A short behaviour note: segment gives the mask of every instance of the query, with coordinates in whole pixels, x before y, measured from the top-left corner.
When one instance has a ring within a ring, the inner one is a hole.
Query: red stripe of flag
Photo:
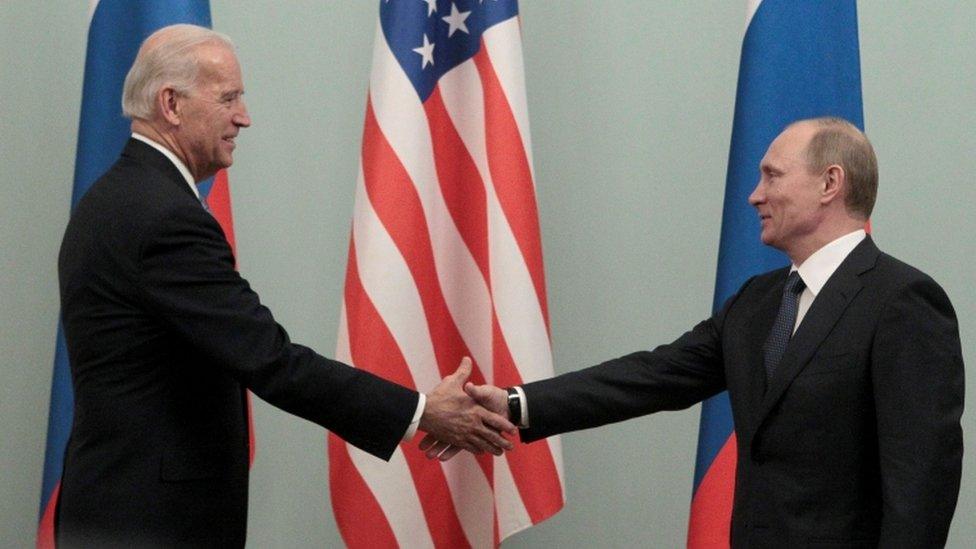
[[[542,256],[541,241],[535,192],[525,147],[513,113],[492,65],[483,41],[482,47],[474,57],[484,91],[484,105],[489,168],[496,193],[531,276],[548,333],[549,322]],[[533,523],[539,522],[559,510],[564,504],[561,485],[557,476],[555,463],[549,444],[521,445],[506,454],[517,487]],[[521,385],[524,381],[516,366],[501,332],[497,317],[493,313],[493,339],[494,381],[499,386]]]
[[[434,91],[424,104],[431,129],[439,180],[449,208],[489,287],[491,283],[488,250],[487,204],[483,181],[468,150],[458,134],[444,106],[439,87],[435,87]],[[562,490],[549,444],[520,445],[506,455],[517,487],[533,523],[541,521],[560,509],[563,505]],[[496,182],[495,187],[501,201],[502,194],[514,201],[535,200],[528,163],[510,106],[501,92],[486,95],[485,104],[486,118],[500,121],[494,126],[518,133],[518,153],[502,148],[496,152],[511,157],[496,159],[494,174],[516,174],[514,178]],[[524,381],[513,360],[493,309],[493,328],[492,339],[494,384],[501,386],[521,385]],[[516,227],[512,227],[521,250],[536,248],[541,266],[541,246],[538,238],[539,230],[537,221],[523,225],[523,233],[535,234],[535,244],[522,245]],[[532,277],[541,301],[545,303],[545,286],[540,267],[538,277]],[[498,188],[524,187],[527,181],[532,197],[519,196],[520,192],[500,193]],[[501,109],[504,116],[491,117],[486,114]],[[501,89],[489,64],[485,69],[492,72],[492,82]],[[537,219],[536,213],[531,211],[524,216]],[[475,57],[487,55],[484,47]],[[521,215],[524,211],[517,209],[516,214]],[[489,133],[488,142],[493,142]]]
[[[429,228],[420,199],[409,175],[377,124],[371,101],[368,100],[362,150],[362,163],[366,190],[371,204],[405,260],[418,290],[424,309],[441,375],[446,376],[452,374],[463,357],[472,355],[463,340],[450,312],[440,287],[429,234]],[[485,379],[476,362],[471,381],[482,385]]]
[[[345,297],[349,345],[352,362],[361,368],[384,376],[389,380],[415,390],[415,384],[407,364],[392,334],[365,291],[358,274],[355,243],[351,241],[346,276]],[[408,465],[414,484],[424,487],[418,494],[427,523],[447,526],[431,530],[432,537],[437,547],[464,547],[469,545],[457,516],[447,481],[439,462],[428,460],[415,446],[402,445],[401,449]],[[333,474],[339,474],[337,468],[333,466]],[[354,515],[345,520],[358,520]],[[348,509],[337,505],[347,514]],[[384,515],[383,523],[388,525]],[[330,447],[338,446],[334,442]]]
[[[55,486],[55,487],[41,518],[37,534],[36,545],[37,549],[53,549],[55,545],[54,518],[60,490],[60,481]]]
[[[439,85],[437,86],[424,104],[433,145],[436,169],[440,188],[448,209],[463,239],[486,281],[490,280],[487,206],[487,199],[484,183],[474,161],[456,129],[445,107]]]
[[[533,444],[519,444],[512,450],[505,454],[517,488],[532,522],[537,523],[558,511],[564,504],[562,488],[550,445],[544,441]],[[497,316],[493,314],[493,351],[494,373],[496,384],[503,387],[521,385],[523,381],[512,358],[499,325]]]
[[[442,292],[438,278],[426,220],[420,199],[408,174],[377,124],[371,101],[368,100],[362,150],[365,187],[372,206],[406,262],[419,293],[424,310],[440,372],[443,377],[452,374],[463,356],[472,357],[472,354],[464,342],[450,312]],[[493,465],[490,454],[475,456],[487,479],[492,479]],[[471,381],[477,384],[486,383],[477,361],[473,361]]]
[[[710,465],[693,497],[688,530],[687,546],[695,548],[727,547],[730,539],[731,516],[734,496],[732,488],[735,483],[736,463],[736,437],[734,431]]]
[[[330,467],[330,492],[338,527],[345,543],[350,547],[397,547],[397,541],[381,507],[348,454],[348,447],[344,441],[330,432],[328,448]],[[368,528],[358,527],[362,523],[370,524]]]
[[[481,49],[473,57],[481,79],[483,90],[488,163],[494,189],[520,249],[534,285],[547,330],[549,330],[549,318],[545,285],[541,238],[534,186],[524,143],[513,113],[499,81],[482,39]]]
[[[215,177],[209,193],[206,198],[208,206],[214,218],[216,219],[223,230],[227,241],[235,255],[236,261],[236,243],[234,231],[232,210],[228,178],[226,170],[219,170]]]
[[[424,104],[430,126],[439,181],[445,200],[459,230],[481,271],[487,285],[491,287],[488,246],[487,200],[483,181],[472,158],[448,114],[438,86]],[[516,486],[533,523],[541,521],[560,509],[563,504],[562,491],[549,444],[520,445],[513,451],[506,454]],[[493,311],[493,327],[492,338],[494,383],[501,386],[521,385],[523,381],[512,358],[498,324],[497,316]]]

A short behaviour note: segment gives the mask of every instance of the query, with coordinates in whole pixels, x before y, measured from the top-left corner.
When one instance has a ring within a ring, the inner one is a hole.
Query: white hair
[[[147,38],[141,46],[136,58],[125,79],[123,87],[122,106],[123,114],[128,118],[150,119],[156,111],[156,96],[164,86],[172,87],[179,93],[184,94],[189,92],[194,88],[199,71],[199,60],[193,51],[200,45],[211,43],[223,44],[230,48],[235,47],[228,36],[204,27],[186,24],[178,24],[159,29]]]

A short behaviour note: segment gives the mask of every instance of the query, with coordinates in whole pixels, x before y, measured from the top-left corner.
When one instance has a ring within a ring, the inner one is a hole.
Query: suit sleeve
[[[181,208],[170,210],[165,218],[153,223],[142,242],[137,283],[148,308],[202,356],[201,363],[224,369],[262,399],[281,409],[319,424],[361,449],[388,460],[404,434],[416,409],[419,397],[417,393],[366,372],[320,356],[310,349],[290,342],[287,334],[235,269],[231,251],[218,224],[202,209]]]
[[[945,544],[960,485],[963,446],[960,420],[963,408],[964,375],[957,321],[952,306],[942,289],[931,279],[922,279],[907,285],[889,300],[881,316],[872,351],[872,370],[877,418],[882,497],[883,501],[880,547],[940,547]]]
[[[636,352],[592,367],[524,385],[531,427],[521,431],[521,439],[527,442],[570,431],[591,428],[640,416],[659,411],[684,409],[721,391],[726,387],[720,334],[724,317],[735,298],[731,298],[719,314],[702,322],[670,344],[660,346],[653,350]]]

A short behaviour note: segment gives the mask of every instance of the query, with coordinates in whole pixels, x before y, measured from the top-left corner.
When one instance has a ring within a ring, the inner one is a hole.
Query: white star
[[[428,17],[432,14],[436,12],[436,1],[438,0],[420,0],[426,2],[428,5]]]
[[[455,3],[452,2],[451,7],[451,14],[441,18],[449,24],[449,32],[448,36],[451,37],[455,31],[460,30],[467,34],[470,34],[466,26],[465,21],[469,16],[471,12],[459,12]]]
[[[434,62],[433,56],[433,52],[435,44],[430,43],[426,34],[423,34],[423,45],[412,50],[422,56],[422,69],[426,68],[428,63],[433,66]]]

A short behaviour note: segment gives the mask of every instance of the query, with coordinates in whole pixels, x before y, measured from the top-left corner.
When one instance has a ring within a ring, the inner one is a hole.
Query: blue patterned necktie
[[[799,297],[805,286],[804,282],[797,271],[793,271],[789,275],[786,282],[780,307],[774,324],[763,348],[764,354],[764,364],[767,376],[767,380],[771,378],[785,351],[788,343],[792,335],[797,316]]]

